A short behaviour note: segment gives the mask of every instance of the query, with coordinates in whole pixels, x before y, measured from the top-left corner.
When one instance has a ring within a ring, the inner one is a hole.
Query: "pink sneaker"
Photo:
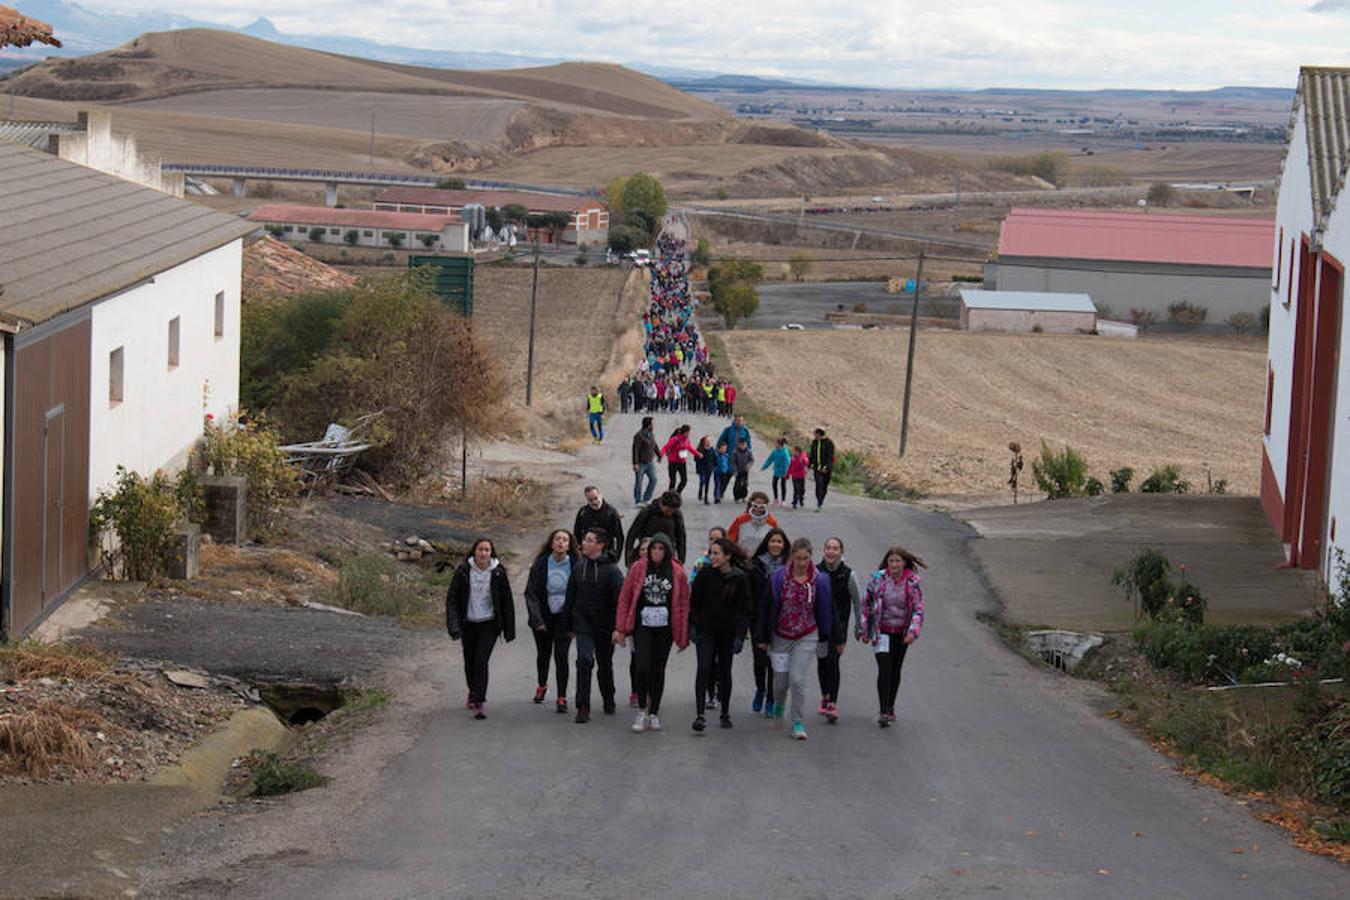
[[[470,710],[474,710],[474,703],[471,691],[466,698],[465,709]]]
[[[838,719],[838,713],[836,704],[832,701],[827,706],[825,714],[828,723],[835,724]]]
[[[827,716],[829,712],[829,700],[822,698],[818,707],[817,714],[821,716]]]

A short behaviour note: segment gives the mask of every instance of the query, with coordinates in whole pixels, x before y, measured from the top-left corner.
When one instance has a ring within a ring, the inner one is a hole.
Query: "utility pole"
[[[375,130],[376,110],[373,106],[371,109],[371,116],[370,133],[368,153],[368,163],[373,168],[373,155],[375,147]]]
[[[527,361],[526,402],[527,407],[532,405],[532,381],[535,346],[537,310],[537,302],[540,256],[540,247],[538,231],[536,231],[534,241],[533,272]]]
[[[918,323],[918,309],[925,254],[922,247],[919,253],[914,290],[903,400],[902,421],[899,449],[899,455],[903,457],[906,451],[909,421],[909,416]]]
[[[961,172],[958,170],[955,175],[955,196],[954,219],[954,226],[959,232],[960,226],[961,187]]]

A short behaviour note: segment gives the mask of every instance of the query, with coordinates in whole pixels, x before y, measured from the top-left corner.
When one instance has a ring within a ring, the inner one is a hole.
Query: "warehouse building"
[[[1097,312],[1091,298],[1085,294],[991,291],[963,289],[960,293],[960,328],[972,331],[1034,332],[1070,334],[1078,333],[1091,334],[1096,328]]]
[[[305,206],[301,205],[270,204],[257,208],[248,218],[279,239],[287,241],[314,241],[363,247],[396,248],[424,251],[430,250],[465,253],[469,251],[469,229],[456,213],[432,214]]]
[[[990,290],[1088,294],[1101,312],[1115,318],[1129,318],[1131,310],[1150,311],[1159,323],[1168,321],[1170,307],[1184,302],[1207,309],[1206,322],[1222,327],[1236,312],[1258,316],[1270,301],[1271,251],[1275,228],[1272,220],[1146,213],[1015,208],[1002,224],[996,260],[986,265],[985,287]]]

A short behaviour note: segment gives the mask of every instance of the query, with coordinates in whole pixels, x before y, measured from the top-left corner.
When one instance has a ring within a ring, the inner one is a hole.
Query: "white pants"
[[[790,716],[793,721],[804,721],[805,699],[810,670],[817,653],[818,636],[814,632],[796,640],[790,640],[777,634],[773,635],[769,649],[770,661],[773,672],[774,698],[781,704],[787,696],[790,683]]]

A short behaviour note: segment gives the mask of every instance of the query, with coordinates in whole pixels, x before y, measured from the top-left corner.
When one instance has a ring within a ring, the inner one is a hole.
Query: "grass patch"
[[[273,751],[255,751],[249,758],[249,764],[255,778],[251,796],[277,796],[322,786],[330,780],[306,764],[283,760]]]
[[[5,770],[36,778],[43,778],[56,768],[76,771],[90,767],[94,761],[92,748],[88,740],[79,730],[80,726],[111,730],[109,723],[97,713],[50,701],[44,701],[35,708],[21,713],[0,715],[0,759]]]
[[[114,657],[100,650],[91,643],[68,644],[62,643],[45,644],[34,639],[0,647],[0,680],[19,682],[46,677],[57,679],[88,680],[108,674],[114,662]]]
[[[715,370],[727,377],[739,387],[734,412],[744,415],[748,425],[755,431],[771,439],[785,434],[791,443],[801,444],[805,448],[809,443],[809,439],[790,418],[770,410],[747,395],[735,374],[735,367],[728,356],[725,345],[717,333],[705,332],[704,336]]]
[[[345,691],[343,696],[344,702],[341,708],[344,712],[356,712],[367,711],[380,708],[388,704],[391,696],[378,689]]]
[[[370,552],[352,557],[343,563],[334,600],[340,606],[363,614],[396,617],[418,617],[424,615],[431,609],[433,602],[423,578],[416,574],[402,571],[397,563],[384,553]]]
[[[1340,843],[1350,844],[1350,818],[1340,818],[1316,824],[1315,829],[1322,838],[1329,841]]]
[[[524,475],[514,468],[504,475],[486,476],[475,482],[470,483],[467,497],[461,497],[457,491],[448,498],[449,507],[457,513],[476,519],[484,519],[499,522],[523,521],[538,512],[538,499],[544,487],[541,483]]]

